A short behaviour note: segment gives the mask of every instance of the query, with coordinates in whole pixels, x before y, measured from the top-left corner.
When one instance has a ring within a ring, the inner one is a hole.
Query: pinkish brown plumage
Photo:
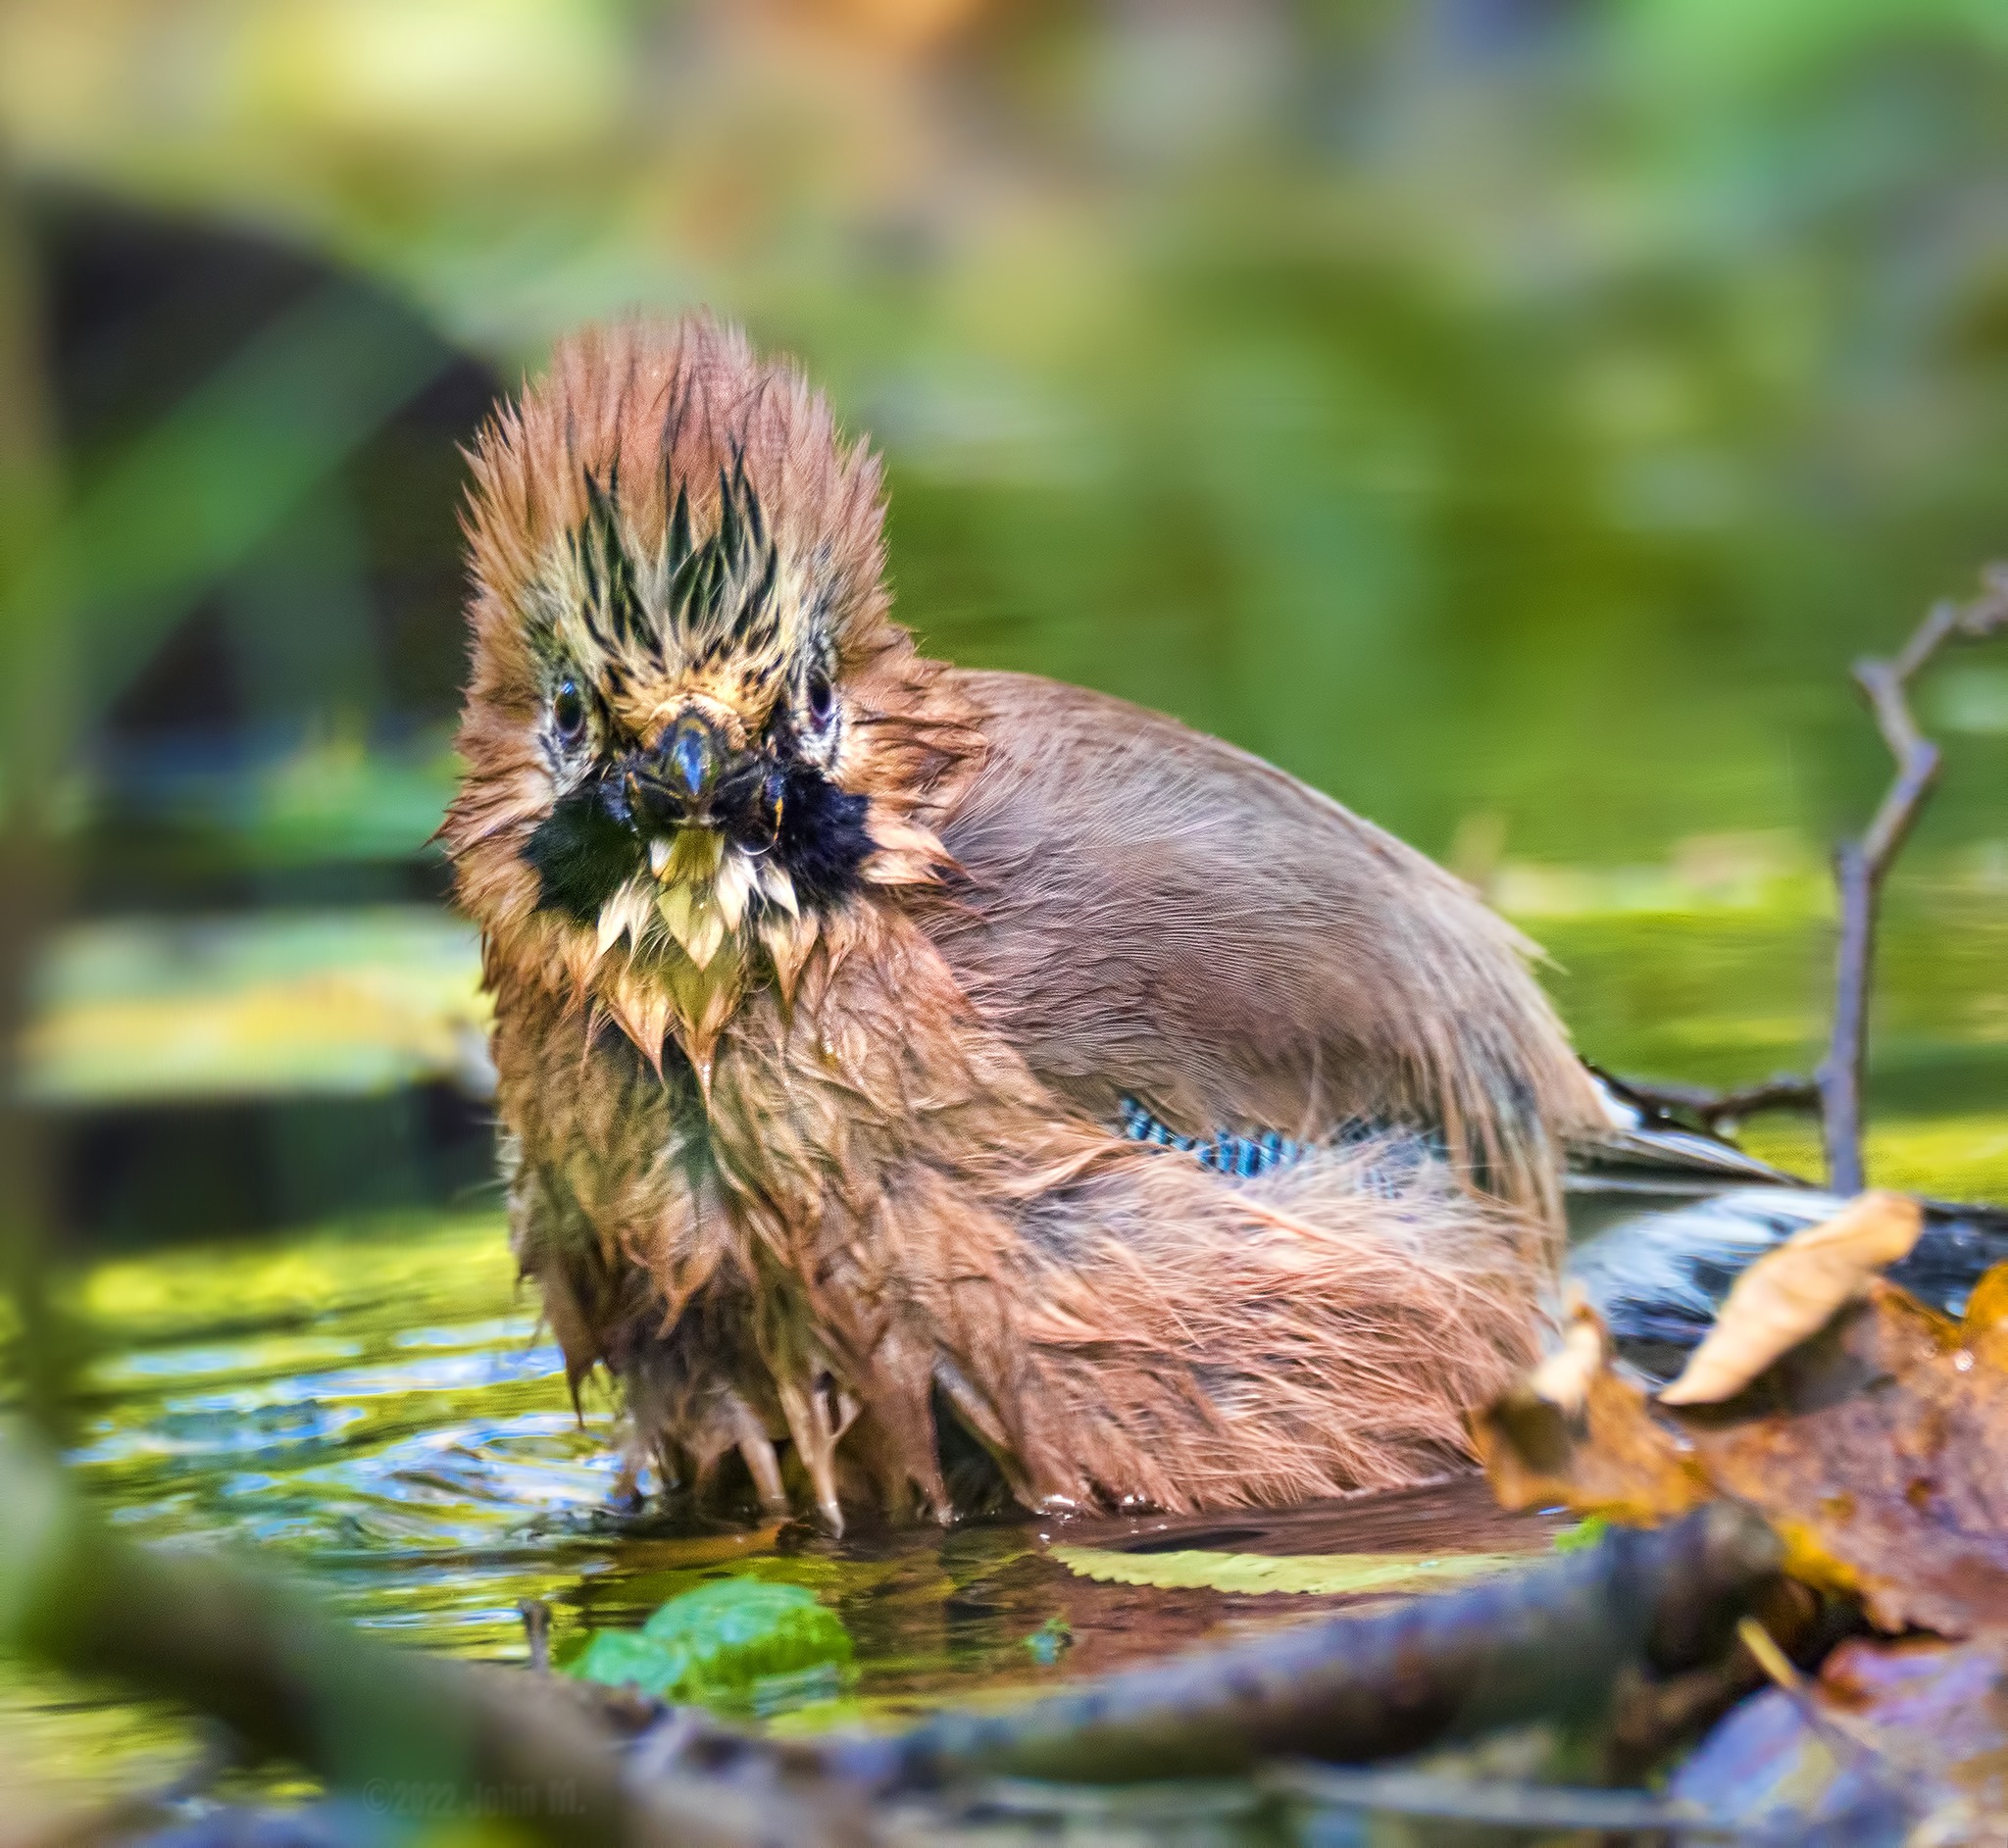
[[[1022,1502],[1189,1507],[1282,1500],[1415,1479],[1464,1456],[1463,1415],[1532,1358],[1553,1277],[1561,1141],[1597,1108],[1510,929],[1424,858],[1263,763],[1122,703],[1019,675],[968,674],[921,657],[888,613],[878,470],[790,367],[757,361],[737,333],[692,320],[585,332],[481,439],[473,499],[475,667],[461,741],[469,772],[446,826],[464,903],[483,928],[517,1245],[576,1376],[604,1362],[624,1383],[637,1443],[677,1490],[732,1502],[947,1514],[1000,1487]],[[1233,1180],[1186,1150],[1124,1135],[1124,1111],[1161,1137],[1286,1135],[1294,1158]]]

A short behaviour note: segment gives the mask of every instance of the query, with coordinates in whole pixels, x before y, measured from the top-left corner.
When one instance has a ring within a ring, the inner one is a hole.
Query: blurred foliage
[[[268,911],[227,919],[104,922],[77,925],[58,936],[42,964],[39,1016],[25,1039],[26,1088],[39,1101],[73,1106],[243,1096],[367,1094],[443,1078],[485,1096],[493,1079],[485,1052],[489,1006],[479,987],[478,948],[473,928],[437,911],[413,907],[355,907],[322,913]]]
[[[1997,243],[2008,124],[2008,29],[1981,0],[1734,6],[1712,0],[1416,0],[1412,5],[1204,0],[1158,8],[938,0],[13,0],[0,16],[0,118],[34,166],[275,225],[389,277],[460,337],[514,362],[587,315],[706,300],[799,350],[893,463],[895,566],[906,615],[958,659],[1036,668],[1129,692],[1263,750],[1439,853],[1471,820],[1519,857],[1651,860],[1683,834],[1770,826],[1818,842],[1862,809],[1882,773],[1876,747],[1839,691],[1848,653],[1891,636],[2000,542],[2008,412],[2008,272]],[[1940,723],[1963,724],[1933,839],[2000,836],[2001,697],[1982,680],[1945,695]]]

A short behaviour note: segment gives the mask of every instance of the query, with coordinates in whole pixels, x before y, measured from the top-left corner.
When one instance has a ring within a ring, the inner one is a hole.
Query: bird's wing
[[[1559,1024],[1528,967],[1532,948],[1461,882],[1383,831],[1251,755],[1113,698],[1021,674],[956,673],[954,690],[974,706],[989,752],[940,829],[958,869],[926,924],[973,999],[1048,1083],[1111,1123],[1131,1098],[1182,1134],[1234,1128],[1315,1140],[1352,1123],[1410,1124],[1435,1134],[1492,1190],[1552,1207],[1560,1141],[1602,1116]]]

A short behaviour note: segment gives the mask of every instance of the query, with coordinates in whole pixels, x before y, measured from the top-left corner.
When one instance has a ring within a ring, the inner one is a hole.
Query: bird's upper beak
[[[716,728],[697,713],[689,712],[680,717],[665,735],[657,753],[680,794],[694,802],[714,784],[723,755],[723,742]]]
[[[630,757],[624,771],[624,792],[635,824],[642,831],[661,833],[691,827],[717,826],[728,822],[738,788],[753,765],[743,745],[743,728],[727,709],[714,710],[711,702],[683,701],[666,717],[652,744]]]

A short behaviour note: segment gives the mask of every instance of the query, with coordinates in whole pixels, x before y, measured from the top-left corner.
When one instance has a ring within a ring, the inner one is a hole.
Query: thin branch
[[[1819,1086],[1813,1080],[1781,1074],[1761,1083],[1730,1091],[1720,1091],[1703,1086],[1659,1081],[1649,1082],[1628,1077],[1614,1082],[1625,1098],[1666,1119],[1686,1119],[1711,1134],[1725,1133],[1749,1117],[1774,1112],[1795,1112],[1818,1115],[1822,1102]]]
[[[1938,747],[1922,733],[1908,706],[1908,683],[1950,641],[1983,639],[2008,629],[2008,566],[1996,564],[1983,572],[1983,594],[1965,605],[1948,600],[1936,604],[1894,659],[1865,658],[1854,665],[1854,679],[1869,702],[1897,773],[1863,836],[1839,845],[1834,862],[1841,912],[1831,1046],[1819,1072],[1829,1185],[1838,1193],[1858,1193],[1864,1184],[1862,1100],[1876,931],[1882,883],[1934,788],[1943,762]]]
[[[1882,884],[1934,789],[1943,763],[1939,749],[1919,727],[1908,705],[1908,684],[1949,642],[1982,640],[2008,630],[2008,563],[1983,569],[1982,595],[1968,603],[1940,600],[1893,659],[1861,658],[1851,671],[1896,766],[1896,774],[1860,839],[1841,842],[1834,855],[1840,917],[1830,1047],[1814,1081],[1785,1076],[1734,1091],[1626,1079],[1618,1085],[1630,1100],[1667,1117],[1686,1120],[1715,1134],[1755,1114],[1793,1110],[1822,1117],[1829,1184],[1837,1193],[1854,1194],[1864,1186],[1862,1098],[1876,932]]]

